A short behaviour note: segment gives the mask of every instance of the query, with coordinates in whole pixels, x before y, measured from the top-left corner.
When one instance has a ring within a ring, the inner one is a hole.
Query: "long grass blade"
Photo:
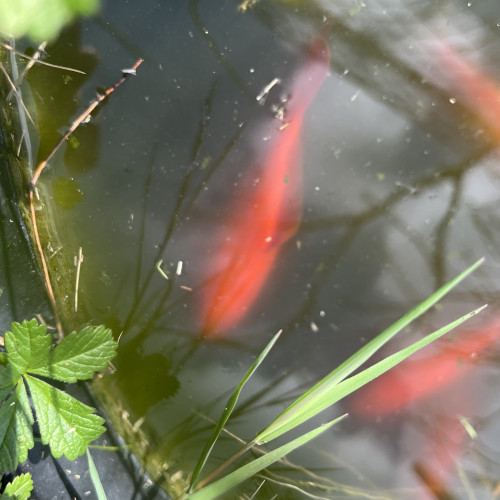
[[[99,476],[93,460],[90,453],[87,448],[86,454],[87,454],[90,476],[96,492],[98,500],[108,500],[104,490]]]
[[[340,382],[333,383],[329,380],[324,385],[316,386],[314,391],[308,391],[306,397],[301,397],[278,416],[276,420],[269,426],[258,434],[254,441],[258,444],[269,442],[301,424],[353,392],[398,364],[414,353],[442,336],[477,314],[487,306],[482,306],[428,335],[422,339],[388,357],[357,374]]]
[[[228,420],[237,402],[243,387],[260,365],[274,345],[283,331],[280,330],[272,339],[250,367],[238,385],[229,398],[213,432],[201,454],[198,462],[193,472],[190,484],[189,491],[191,491],[215,444],[224,426]]]
[[[464,279],[485,261],[483,257],[471,266],[445,285],[444,285],[415,307],[405,314],[398,320],[376,337],[361,348],[354,354],[298,398],[286,411],[290,410],[295,406],[301,405],[303,400],[307,400],[311,394],[322,390],[329,385],[336,385],[352,373],[364,363],[376,352],[398,333],[431,308]]]
[[[297,448],[305,444],[321,434],[345,417],[344,415],[319,427],[274,450],[269,452],[262,456],[243,466],[211,484],[187,496],[185,500],[211,500],[216,498],[230,490],[280,459]]]

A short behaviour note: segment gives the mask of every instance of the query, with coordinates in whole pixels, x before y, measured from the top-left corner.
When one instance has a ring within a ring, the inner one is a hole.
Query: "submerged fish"
[[[482,128],[487,137],[498,145],[500,141],[500,83],[472,64],[447,44],[435,41],[432,45],[433,56],[438,63],[446,88],[453,93],[452,99],[467,108],[471,114]]]
[[[306,60],[294,75],[283,119],[274,119],[266,141],[261,144],[263,151],[260,162],[248,171],[245,187],[233,206],[228,207],[229,218],[227,224],[216,234],[210,261],[206,263],[208,277],[201,291],[202,310],[201,315],[202,333],[211,335],[224,333],[236,325],[253,305],[271,270],[282,245],[296,233],[302,214],[302,172],[300,138],[304,116],[328,72],[330,60],[329,48],[324,39],[317,37],[311,43]]]
[[[431,414],[432,426],[423,429],[427,431],[422,437],[420,444],[419,457],[413,464],[413,470],[425,488],[419,498],[446,499],[454,498],[447,488],[447,480],[456,463],[457,458],[461,456],[469,437],[461,419],[455,416]],[[463,413],[472,412],[472,405],[467,399],[463,404]]]
[[[414,464],[414,471],[432,498],[448,498],[446,490],[447,479],[453,469],[456,459],[461,455],[468,438],[468,432],[463,415],[474,415],[476,403],[474,396],[476,391],[469,391],[465,379],[470,382],[471,373],[480,356],[500,340],[500,320],[496,319],[486,323],[474,330],[463,331],[455,340],[444,339],[428,347],[437,350],[434,354],[415,360],[409,359],[378,378],[359,391],[351,401],[350,408],[352,414],[362,418],[386,416],[401,410],[408,410],[411,404],[412,410],[409,415],[418,415],[419,429],[423,419],[428,422],[424,433],[411,446],[412,454],[416,454],[418,458]],[[419,498],[430,498],[426,495]]]
[[[483,325],[480,329],[465,332],[455,339],[444,339],[426,348],[437,350],[433,355],[414,360],[410,359],[398,365],[370,383],[356,394],[351,403],[351,411],[358,416],[381,416],[393,413],[421,399],[435,394],[449,385],[457,382],[470,372],[482,352],[500,340],[500,320],[495,320]]]

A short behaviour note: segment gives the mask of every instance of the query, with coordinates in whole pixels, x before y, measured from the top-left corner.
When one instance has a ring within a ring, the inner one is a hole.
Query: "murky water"
[[[303,385],[318,379],[429,293],[483,255],[488,262],[444,303],[444,308],[413,329],[414,338],[487,301],[491,306],[486,318],[497,316],[499,184],[497,147],[500,127],[490,115],[500,107],[500,90],[498,9],[494,0],[478,2],[354,2],[325,0],[313,2],[262,1],[242,12],[237,1],[188,1],[107,3],[97,18],[73,24],[47,52],[47,61],[85,70],[85,77],[36,66],[28,76],[39,132],[38,161],[44,159],[64,130],[94,96],[96,88],[113,84],[139,57],[145,59],[135,76],[118,89],[56,156],[40,180],[48,194],[54,229],[51,250],[70,269],[69,278],[60,276],[67,293],[59,299],[72,323],[107,323],[121,339],[115,373],[103,377],[97,386],[121,431],[138,436],[143,456],[160,465],[152,473],[167,485],[182,481],[189,474],[228,392],[269,339],[280,328],[285,333],[246,395],[247,402],[229,429],[240,439],[250,440]],[[326,498],[429,498],[429,483],[414,465],[433,464],[434,447],[462,413],[479,432],[477,439],[465,438],[450,452],[459,465],[447,468],[443,489],[455,498],[490,498],[498,484],[498,399],[495,389],[499,375],[493,360],[496,348],[493,344],[487,362],[440,400],[430,400],[385,418],[351,418],[329,437],[290,457],[301,471],[285,465],[256,497],[302,498],[299,493],[278,484],[315,477],[326,489],[304,488]],[[307,110],[301,134],[303,211],[298,231],[282,245],[262,288],[246,314],[221,335],[201,336],[203,291],[211,260],[218,257],[212,235],[239,215],[242,188],[264,149],[275,105],[280,105],[304,64],[311,38],[320,34],[331,50],[330,72]],[[217,450],[211,467],[239,446],[237,438],[227,437]],[[84,257],[77,293],[73,288],[73,259],[81,246]],[[281,80],[259,104],[256,98],[276,77]],[[249,497],[262,480],[256,478],[242,489]]]

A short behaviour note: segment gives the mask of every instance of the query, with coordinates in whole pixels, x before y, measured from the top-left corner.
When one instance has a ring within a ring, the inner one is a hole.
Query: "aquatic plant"
[[[239,395],[245,384],[264,359],[271,348],[278,339],[277,335],[249,370],[232,395],[225,408],[214,434],[208,443],[192,478],[192,491],[188,495],[189,499],[214,498],[234,487],[303,444],[318,436],[339,421],[341,417],[311,431],[247,464],[223,478],[210,484],[211,480],[230,465],[237,457],[254,447],[271,441],[298,426],[395,365],[417,350],[423,347],[478,312],[477,310],[438,330],[422,340],[386,359],[355,376],[350,375],[383,345],[408,324],[430,307],[479,264],[477,264],[411,311],[373,341],[355,354],[294,402],[235,456],[227,460],[223,466],[198,483],[196,481],[219,435],[229,418],[237,403]],[[29,369],[19,374],[19,380],[29,384]],[[89,454],[89,467],[95,483],[99,482]],[[34,177],[31,187],[33,187],[38,177]],[[50,374],[38,373],[38,375],[53,376]],[[33,200],[30,201],[34,211]]]
[[[92,480],[100,498],[107,498],[88,450],[89,444],[104,432],[104,420],[94,413],[94,409],[80,402],[65,392],[46,382],[41,377],[69,383],[90,379],[95,372],[105,369],[116,353],[117,343],[113,340],[111,331],[102,326],[85,328],[79,332],[73,332],[54,347],[52,336],[47,333],[47,326],[34,320],[11,324],[11,330],[4,335],[5,352],[0,352],[0,397],[3,402],[0,408],[0,471],[16,470],[17,464],[26,460],[28,451],[34,444],[32,427],[36,417],[43,444],[48,444],[54,457],[66,456],[70,461],[87,452]],[[473,311],[439,329],[420,340],[356,374],[351,374],[401,330],[432,307],[454,287],[482,263],[481,259],[419,304],[298,398],[241,450],[201,481],[197,480],[219,436],[236,406],[241,391],[277,341],[281,332],[277,333],[249,369],[228,400],[212,435],[208,441],[192,474],[190,489],[186,494],[186,500],[208,500],[218,497],[323,433],[346,416],[341,416],[306,433],[236,469],[217,481],[209,483],[245,452],[254,447],[271,441],[300,425],[396,365],[418,350],[429,344],[479,312],[484,306]],[[28,499],[32,486],[32,479],[28,473],[16,478],[7,486],[3,498]],[[30,405],[27,388],[31,396],[33,409]]]
[[[212,483],[208,484],[238,458],[253,447],[270,442],[297,427],[400,363],[412,354],[433,342],[478,313],[486,306],[481,307],[442,327],[407,347],[402,349],[354,375],[351,375],[376,352],[398,333],[440,301],[447,293],[482,263],[482,258],[448,283],[443,286],[403,316],[294,401],[268,426],[257,434],[257,436],[203,480],[196,482],[224,426],[236,405],[237,399],[244,385],[262,362],[279,337],[280,333],[275,336],[247,372],[227,402],[213,433],[206,445],[194,470],[186,500],[210,500],[218,497],[279,460],[292,451],[315,438],[343,419],[345,414],[308,432],[297,438],[259,457],[231,472],[224,477]]]
[[[30,496],[31,492],[33,488],[33,482],[30,474],[26,473],[15,477],[12,482],[7,485],[3,493],[1,498],[4,500],[27,500]]]
[[[71,333],[53,348],[53,335],[47,334],[47,326],[34,319],[20,323],[14,322],[4,336],[5,351],[0,353],[0,472],[14,471],[19,464],[27,459],[28,452],[34,445],[33,426],[36,417],[42,443],[50,446],[51,454],[57,458],[64,455],[71,461],[86,452],[88,445],[105,431],[103,418],[95,414],[95,410],[79,401],[66,392],[45,381],[49,379],[65,383],[71,383],[92,378],[95,372],[105,369],[116,354],[117,344],[112,337],[111,331],[102,326],[94,327],[87,326],[80,331]]]
[[[99,0],[80,0],[76,1],[66,0],[53,0],[49,2],[34,2],[30,0],[18,0],[14,3],[10,0],[0,0],[0,34],[9,37],[19,37],[27,35],[36,42],[42,42],[56,37],[64,26],[80,15],[93,15],[99,7]]]

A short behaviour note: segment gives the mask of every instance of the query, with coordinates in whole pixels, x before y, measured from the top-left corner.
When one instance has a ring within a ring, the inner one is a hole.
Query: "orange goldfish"
[[[464,332],[454,340],[444,339],[428,347],[436,351],[432,354],[416,360],[409,359],[373,381],[355,395],[350,405],[353,414],[360,417],[385,416],[401,410],[408,409],[409,405],[416,405],[413,409],[415,415],[425,416],[430,424],[423,438],[415,442],[411,450],[420,457],[414,465],[414,471],[433,498],[445,498],[447,477],[453,468],[456,458],[460,455],[467,440],[467,431],[465,425],[457,415],[470,415],[474,413],[474,391],[469,391],[465,396],[461,393],[467,390],[464,378],[469,375],[467,382],[480,355],[500,341],[500,320],[496,319],[482,325],[477,329]],[[421,498],[429,498],[426,494]]]
[[[260,162],[248,171],[246,180],[242,184],[246,188],[239,195],[234,205],[229,207],[229,218],[227,224],[215,235],[212,257],[206,265],[208,278],[201,292],[202,310],[201,314],[202,332],[210,335],[224,333],[239,323],[253,304],[263,286],[284,243],[296,233],[302,214],[302,174],[300,137],[305,114],[328,72],[330,60],[329,48],[324,39],[316,37],[310,46],[307,58],[293,78],[289,98],[286,104],[284,118],[274,120],[266,141],[261,146],[263,151]]]
[[[453,92],[452,99],[456,99],[456,102],[466,107],[475,118],[489,139],[498,144],[500,140],[500,83],[495,80],[467,61],[449,46],[441,42],[433,42],[432,51],[438,56],[437,60],[444,84],[449,91]]]
[[[419,457],[413,464],[413,471],[425,488],[419,498],[428,498],[437,499],[454,497],[447,490],[447,479],[454,467],[456,460],[462,453],[467,442],[468,434],[461,419],[455,416],[431,413],[432,426],[427,427],[418,453]],[[462,405],[462,413],[472,413],[472,406],[466,397]]]
[[[444,339],[426,348],[437,350],[433,355],[415,360],[409,359],[384,374],[369,384],[353,398],[351,408],[354,414],[361,416],[388,415],[404,408],[411,403],[432,395],[450,385],[457,382],[471,371],[480,354],[500,339],[500,320],[496,319],[484,325],[479,329],[462,334],[459,338],[453,340]]]

